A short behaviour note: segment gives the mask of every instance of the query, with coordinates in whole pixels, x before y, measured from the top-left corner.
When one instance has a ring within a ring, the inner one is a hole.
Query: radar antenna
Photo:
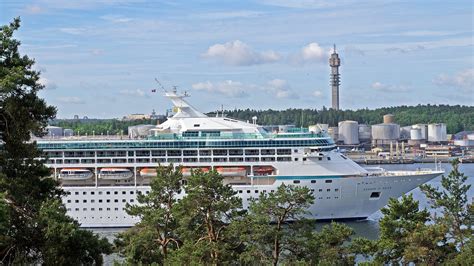
[[[167,93],[167,90],[165,89],[157,78],[155,78],[155,80],[162,90],[166,93]]]

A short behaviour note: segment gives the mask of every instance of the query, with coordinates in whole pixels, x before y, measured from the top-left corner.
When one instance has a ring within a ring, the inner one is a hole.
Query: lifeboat
[[[99,177],[100,179],[109,180],[122,180],[132,178],[133,174],[131,170],[126,168],[102,168],[99,172]]]
[[[93,174],[90,170],[86,169],[76,168],[66,168],[59,171],[59,178],[65,180],[86,180],[92,177],[94,175]]]
[[[254,167],[254,175],[271,175],[273,173],[274,169],[272,166],[261,166],[259,167]]]
[[[224,177],[225,177],[246,176],[247,172],[245,167],[217,167],[215,168],[218,173]]]
[[[144,168],[140,170],[140,173],[139,171],[141,177],[147,177],[152,178],[150,177],[155,177],[157,176],[157,172],[155,168]]]
[[[183,167],[181,170],[182,173],[184,177],[188,177],[191,176],[192,171],[195,171],[199,169],[204,172],[209,172],[210,168],[211,167]]]

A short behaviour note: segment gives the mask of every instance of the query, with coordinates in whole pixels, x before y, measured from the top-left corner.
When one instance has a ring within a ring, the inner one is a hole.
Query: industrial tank
[[[338,127],[329,127],[328,129],[328,133],[333,140],[336,141],[338,140]]]
[[[428,136],[428,134],[427,125],[425,124],[416,124],[411,127],[413,128],[419,128],[421,130],[421,134],[423,138],[423,140],[427,140]]]
[[[424,138],[422,134],[422,132],[420,128],[412,128],[410,131],[410,139],[413,140],[424,140]]]
[[[52,126],[46,126],[47,134],[50,137],[62,137],[63,135],[63,129],[62,127]]]
[[[374,145],[387,145],[398,140],[400,136],[400,126],[397,124],[378,124],[372,126],[372,141]]]
[[[383,123],[386,124],[393,124],[394,122],[394,115],[392,114],[387,114],[383,116]]]
[[[72,135],[74,134],[72,129],[64,129],[63,131],[63,135],[66,137],[74,136]]]
[[[400,127],[400,139],[410,139],[411,133],[411,131],[412,127],[410,126],[406,126],[404,127]]]
[[[372,135],[371,134],[371,128],[369,125],[365,124],[359,124],[358,128],[359,134],[359,139],[361,142],[368,141],[370,140]]]
[[[338,127],[338,140],[343,142],[344,144],[348,145],[352,145],[359,144],[359,139],[358,122],[354,121],[348,121],[350,120],[346,121],[339,122]]]
[[[446,125],[443,123],[439,123],[435,124],[429,124],[428,127],[428,141],[431,142],[442,142],[447,141],[447,134]]]

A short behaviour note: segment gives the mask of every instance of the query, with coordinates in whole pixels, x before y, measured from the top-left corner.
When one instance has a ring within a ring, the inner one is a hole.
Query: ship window
[[[125,196],[126,192],[127,191],[122,191],[122,195],[123,193]]]
[[[83,208],[83,211],[87,211],[87,208]]]
[[[319,197],[319,199],[323,199],[323,197]]]
[[[71,203],[71,200],[67,200],[67,203]]]
[[[79,200],[75,200],[75,203],[79,203]]]
[[[122,199],[122,202],[126,202],[126,199]]]
[[[327,157],[327,160],[331,160],[331,157]]]
[[[91,193],[90,191],[91,195],[92,195],[96,194],[95,193],[93,190]]]
[[[84,195],[86,195],[88,193],[84,191],[83,194]]]
[[[321,161],[322,159],[323,158],[319,157],[318,160]]]
[[[93,199],[92,198],[91,203],[94,203],[96,201]]]
[[[370,198],[379,198],[381,193],[379,192],[372,192],[370,196]]]
[[[340,190],[338,189],[337,187],[335,190],[336,192]]]
[[[308,158],[303,158],[303,161],[306,161],[307,159]]]
[[[110,208],[105,209],[108,211],[110,211]]]
[[[238,193],[242,193],[242,190],[239,190]]]
[[[311,183],[316,183],[316,180],[311,180]]]
[[[67,195],[71,195],[71,192],[69,191],[68,190]]]
[[[134,199],[130,199],[130,202],[134,202]]]
[[[115,199],[114,202],[118,202],[118,199]]]
[[[67,208],[67,211],[71,211],[71,208]]]
[[[110,199],[107,199],[106,202],[109,203],[110,201]]]
[[[99,199],[99,203],[102,203],[103,200],[101,199]]]
[[[118,191],[114,191],[114,194],[117,195],[118,193]]]
[[[295,148],[294,153],[297,153],[299,151],[296,149]]]
[[[251,193],[251,191],[249,190],[247,190],[247,193]]]
[[[75,192],[75,195],[79,195],[79,192]]]
[[[255,189],[255,193],[258,193],[260,191],[256,190]]]
[[[130,191],[130,194],[134,194],[134,191]]]
[[[194,124],[194,127],[200,127],[200,124]]]
[[[102,211],[104,209],[100,208],[99,207],[99,211]]]
[[[325,180],[325,183],[332,183],[332,180]]]
[[[87,203],[87,200],[83,200],[83,203]]]
[[[118,211],[118,208],[113,209],[116,211]]]
[[[102,191],[99,191],[99,195],[102,195]]]
[[[79,211],[79,208],[75,208],[75,211]]]
[[[107,191],[106,194],[109,195],[110,195],[110,191]]]
[[[293,183],[296,184],[300,183],[300,180],[293,180]]]
[[[271,193],[274,193],[274,190],[271,190]]]
[[[330,192],[330,189],[327,189],[327,192]]]
[[[294,158],[294,161],[298,161],[298,158]]]
[[[149,194],[149,191],[144,192],[147,194]]]
[[[95,208],[91,208],[91,211],[95,211]],[[93,217],[92,216],[92,218],[93,218]]]

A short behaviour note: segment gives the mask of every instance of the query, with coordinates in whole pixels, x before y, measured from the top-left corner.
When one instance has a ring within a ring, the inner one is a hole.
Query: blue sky
[[[40,93],[49,103],[58,107],[58,117],[65,118],[75,115],[94,117],[119,117],[131,113],[149,113],[153,109],[162,114],[171,104],[159,93],[150,93],[156,87],[155,76],[169,90],[173,85],[191,94],[191,103],[204,112],[225,108],[283,109],[288,108],[321,108],[330,104],[328,55],[334,42],[342,60],[340,101],[342,109],[374,108],[384,106],[427,104],[455,104],[474,105],[474,53],[473,24],[474,8],[471,1],[393,1],[317,0],[287,1],[273,0],[251,1],[154,1],[128,0],[33,0],[29,1],[1,0],[0,5],[0,24],[6,24],[18,15],[22,18],[22,26],[15,36],[22,41],[22,52],[36,59],[36,68],[42,71],[42,81],[48,88]]]

